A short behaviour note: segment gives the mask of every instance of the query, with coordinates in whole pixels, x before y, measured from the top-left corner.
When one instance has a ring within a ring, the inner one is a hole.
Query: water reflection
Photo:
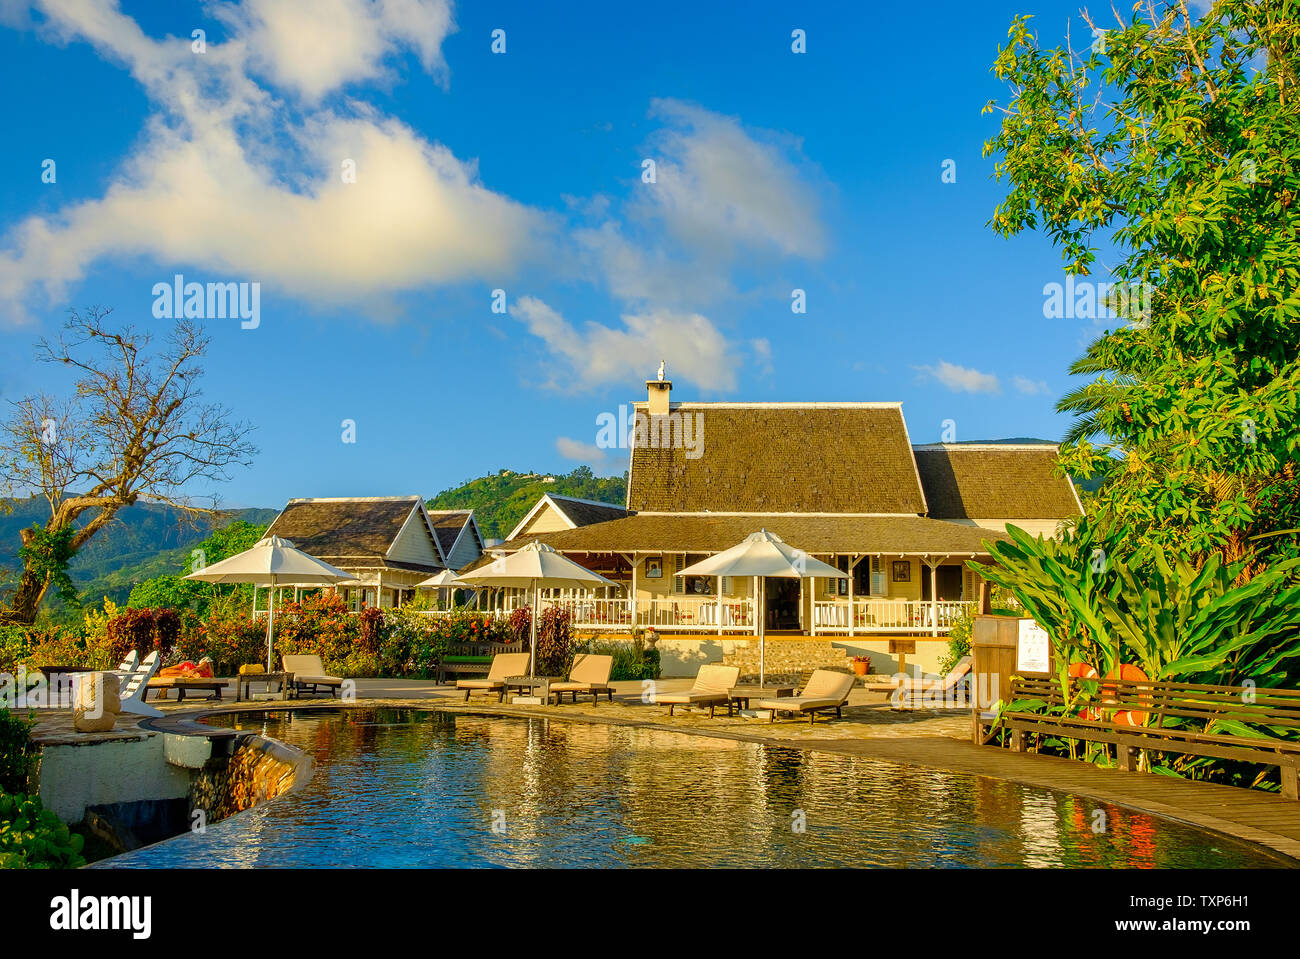
[[[1281,863],[1251,848],[1102,804],[987,779],[818,752],[600,724],[503,719],[390,709],[243,716],[238,722],[311,753],[317,769],[309,785],[273,803],[210,826],[204,836],[188,835],[108,861],[100,866],[719,866],[1261,866]],[[1099,811],[1107,828],[1093,830]]]

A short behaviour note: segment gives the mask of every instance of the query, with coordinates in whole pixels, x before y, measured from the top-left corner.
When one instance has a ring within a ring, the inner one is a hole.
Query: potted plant
[[[852,656],[850,660],[854,675],[863,676],[867,675],[869,670],[871,661],[869,656]]]

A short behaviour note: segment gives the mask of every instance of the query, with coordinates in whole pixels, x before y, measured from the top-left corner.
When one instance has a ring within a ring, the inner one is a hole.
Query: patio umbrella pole
[[[532,607],[530,619],[530,678],[535,677],[535,669],[537,634],[538,602],[539,590],[534,580],[532,600]]]
[[[268,609],[268,616],[267,639],[268,651],[267,672],[273,671],[273,634],[274,604],[276,584],[276,578],[274,574],[271,577],[271,584],[268,594],[270,599]]]
[[[759,608],[760,662],[760,686],[765,686],[765,586],[765,581],[763,577],[758,577],[760,602]]]

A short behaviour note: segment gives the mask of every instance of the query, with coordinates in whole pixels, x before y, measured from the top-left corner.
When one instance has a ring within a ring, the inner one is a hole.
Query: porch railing
[[[976,612],[978,603],[963,601],[938,601],[874,599],[854,599],[851,607],[853,631],[863,633],[932,630],[937,626],[938,631],[946,633],[963,614]],[[845,601],[815,601],[813,609],[813,626],[817,633],[848,633],[850,624],[850,603]]]

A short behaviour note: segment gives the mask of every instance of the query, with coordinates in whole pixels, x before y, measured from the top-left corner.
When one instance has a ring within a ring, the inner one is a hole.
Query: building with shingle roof
[[[483,549],[471,511],[429,512],[420,496],[386,497],[300,498],[290,500],[266,533],[290,540],[297,548],[353,575],[360,583],[338,589],[358,609],[361,604],[384,607],[399,606],[413,596],[415,585],[451,565],[454,559],[462,566],[474,561]]]
[[[982,579],[965,564],[989,558],[989,540],[1005,539],[1007,523],[1049,536],[1083,511],[1072,483],[1057,465],[1057,446],[1045,443],[912,445],[900,402],[732,403],[672,402],[670,381],[650,380],[647,402],[634,404],[626,510],[599,503],[585,516],[552,494],[543,497],[505,541],[488,552],[505,553],[538,539],[621,584],[597,597],[554,597],[571,604],[577,625],[598,629],[653,625],[663,633],[734,635],[756,631],[760,615],[769,629],[845,637],[881,635],[942,637],[959,616],[974,609]],[[756,585],[749,579],[680,577],[675,573],[763,528],[849,575],[847,579],[768,580],[764,610],[756,609]]]

